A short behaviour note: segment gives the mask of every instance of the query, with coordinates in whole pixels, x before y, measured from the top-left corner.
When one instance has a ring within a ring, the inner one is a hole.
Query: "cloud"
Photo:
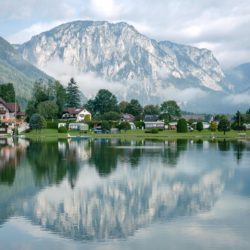
[[[182,106],[186,106],[189,102],[193,102],[193,101],[198,99],[202,99],[207,96],[206,92],[198,88],[188,88],[181,90],[174,87],[167,87],[169,88],[161,89],[160,90],[158,94],[160,96],[164,99],[167,100],[175,100]]]
[[[118,2],[114,0],[104,0],[106,1],[100,0],[91,0],[90,3],[90,8],[95,15],[100,17],[109,18],[116,18],[120,16],[122,11],[122,5]]]
[[[227,96],[224,101],[225,102],[232,105],[250,105],[250,93],[246,93],[248,92],[244,93],[232,95]]]
[[[190,0],[171,0],[167,1],[157,0],[153,1],[140,0],[136,1],[128,0],[61,0],[63,1],[51,0],[38,1],[32,0],[0,1],[0,20],[4,24],[0,29],[6,33],[5,37],[11,37],[12,42],[24,41],[32,35],[37,34],[45,29],[39,28],[35,29],[39,24],[51,28],[50,24],[71,20],[82,19],[105,20],[113,22],[120,21],[125,21],[133,25],[141,32],[157,40],[168,40],[180,43],[194,45],[211,49],[224,67],[230,67],[248,61],[250,57],[250,16],[250,0],[224,0],[218,1],[214,0],[208,1],[203,0],[195,3]],[[15,22],[16,19],[25,21],[25,23],[21,22]],[[15,35],[12,34],[15,29]]]
[[[94,73],[90,73],[80,72],[72,66],[66,64],[59,60],[55,60],[48,62],[46,66],[42,70],[56,79],[66,86],[72,76],[76,81],[80,89],[84,94],[88,98],[93,98],[100,89],[107,89],[121,98],[127,98],[124,95],[127,91],[128,86],[118,82],[105,80],[103,77],[98,76]]]
[[[9,42],[12,43],[23,43],[30,39],[31,39],[32,36],[36,35],[53,28],[63,23],[63,21],[54,21],[56,22],[46,23],[37,23],[32,25],[31,27],[23,29],[16,33],[8,37]]]

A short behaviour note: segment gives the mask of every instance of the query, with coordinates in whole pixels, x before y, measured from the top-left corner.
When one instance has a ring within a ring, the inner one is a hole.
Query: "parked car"
[[[109,134],[110,132],[110,130],[99,128],[101,127],[96,127],[98,128],[94,128],[92,131],[97,134]]]

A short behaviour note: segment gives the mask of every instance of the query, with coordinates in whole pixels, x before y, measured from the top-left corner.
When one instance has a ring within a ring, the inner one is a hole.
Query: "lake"
[[[0,139],[0,249],[95,249],[99,250],[134,249],[177,249],[250,249],[250,142],[186,140],[159,141],[147,140],[122,141],[118,139],[108,140],[104,139],[64,140],[47,142],[19,140],[15,143],[9,139]]]

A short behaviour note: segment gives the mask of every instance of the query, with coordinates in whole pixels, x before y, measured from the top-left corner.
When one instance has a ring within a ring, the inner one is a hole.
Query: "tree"
[[[145,116],[146,115],[159,115],[160,111],[160,110],[158,105],[146,105],[143,110]]]
[[[136,120],[139,120],[141,117],[143,110],[143,109],[138,100],[134,99],[132,99],[126,108],[125,112],[133,115],[134,117],[135,115]]]
[[[168,100],[170,101],[165,101],[161,104],[160,109],[162,116],[163,119],[167,120],[167,122],[173,121],[172,120],[180,117],[181,115],[181,110],[179,106],[177,105],[176,101],[172,100]]]
[[[43,81],[39,80],[41,81],[37,81],[34,83],[33,90],[33,97],[32,101],[34,101],[35,107],[36,108],[39,103],[42,102],[49,100],[49,96],[47,95],[47,91],[46,86],[43,82]]]
[[[40,103],[39,103],[37,107],[37,109],[38,113],[46,119],[52,119],[57,118],[58,110],[58,106],[55,101],[45,101]]]
[[[131,129],[131,127],[129,123],[130,122],[121,122],[118,126],[119,129],[121,130],[125,130],[125,133],[126,131]]]
[[[118,112],[110,111],[111,112],[104,113],[101,117],[103,120],[114,121],[120,120],[120,114]]]
[[[238,110],[233,118],[234,122],[233,121],[232,128],[235,130],[243,130],[246,128],[243,125],[244,121],[244,117]]]
[[[245,117],[245,121],[246,123],[250,123],[250,107],[246,112]]]
[[[118,106],[119,106],[119,109],[121,113],[125,113],[125,111],[129,103],[130,102],[125,101],[121,101]]]
[[[182,118],[178,120],[177,125],[177,132],[180,133],[184,133],[188,132],[188,128],[187,123],[185,119]]]
[[[54,86],[55,100],[58,107],[58,113],[60,117],[62,113],[63,112],[66,105],[66,101],[67,97],[65,88],[62,85],[59,81],[55,81],[54,84]]]
[[[203,123],[200,121],[198,121],[196,127],[196,128],[200,133],[203,129]]]
[[[32,115],[30,119],[29,125],[31,129],[40,130],[41,130],[41,129],[46,127],[46,122],[44,118],[44,117],[39,114],[36,113]]]
[[[117,112],[118,110],[118,104],[116,96],[112,94],[109,90],[105,89],[100,89],[97,94],[94,100],[94,108],[95,114],[99,114],[101,115],[108,112],[113,111]]]
[[[216,122],[214,121],[213,120],[210,124],[210,130],[214,132],[217,130],[217,126],[218,127]]]
[[[218,125],[218,129],[219,131],[223,131],[224,132],[224,136],[227,131],[230,131],[230,123],[228,119],[226,118],[222,118],[224,119],[221,119]]]
[[[77,83],[75,82],[74,78],[71,78],[66,89],[67,101],[67,106],[69,107],[73,107],[77,108],[80,107],[80,94]]]
[[[5,100],[4,101],[9,103],[10,102],[15,102],[15,92],[14,87],[12,83],[8,83],[6,84],[1,84],[0,87],[0,97]]]

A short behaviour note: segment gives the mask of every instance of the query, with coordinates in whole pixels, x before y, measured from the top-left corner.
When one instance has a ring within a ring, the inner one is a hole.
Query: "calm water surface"
[[[0,249],[115,249],[179,249],[223,249],[250,250],[250,142],[215,142],[186,140],[162,141],[79,140],[51,142],[32,142],[21,140],[15,143],[0,138]]]

